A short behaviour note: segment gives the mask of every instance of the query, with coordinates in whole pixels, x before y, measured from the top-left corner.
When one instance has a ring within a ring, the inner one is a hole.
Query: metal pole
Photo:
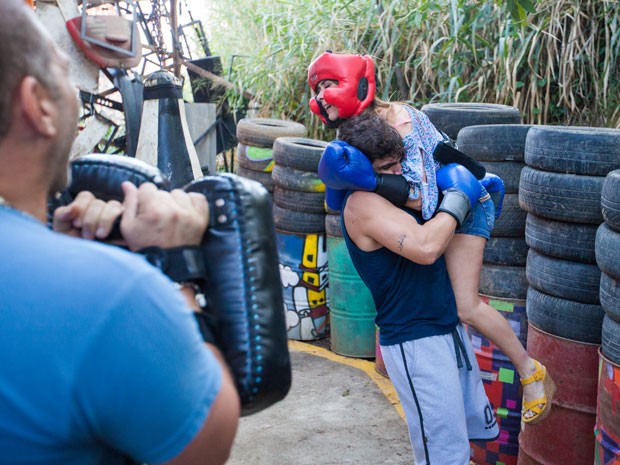
[[[179,52],[178,24],[178,20],[177,13],[178,9],[177,6],[178,0],[170,0],[170,18],[173,47],[172,57],[173,59],[173,70],[174,74],[177,78],[181,78],[181,68],[182,58]]]

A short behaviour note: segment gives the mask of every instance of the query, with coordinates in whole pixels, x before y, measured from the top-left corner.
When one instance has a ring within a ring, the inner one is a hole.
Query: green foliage
[[[535,4],[536,0],[500,0],[499,3],[505,3],[506,7],[515,22],[521,23],[525,23],[528,13],[536,13]]]
[[[617,63],[620,56],[620,2],[612,0],[310,0],[211,0],[215,4],[211,18],[216,26],[206,31],[213,50],[227,64],[234,55],[231,79],[238,90],[228,95],[238,104],[241,89],[254,93],[261,116],[291,119],[306,124],[312,137],[328,138],[333,136],[307,108],[311,94],[306,82],[306,70],[310,61],[326,49],[373,55],[377,67],[378,94],[381,98],[404,100],[418,106],[431,102],[475,101],[507,104],[519,107],[525,123],[566,124],[620,127],[620,73]]]

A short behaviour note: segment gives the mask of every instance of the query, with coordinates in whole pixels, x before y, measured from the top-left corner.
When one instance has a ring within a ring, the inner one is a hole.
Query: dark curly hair
[[[355,147],[365,154],[371,162],[392,156],[398,156],[401,161],[404,156],[404,147],[402,139],[399,133],[392,127],[388,123],[385,119],[378,115],[375,111],[367,110],[356,116],[351,117],[342,121],[338,129],[338,138],[346,142]]]

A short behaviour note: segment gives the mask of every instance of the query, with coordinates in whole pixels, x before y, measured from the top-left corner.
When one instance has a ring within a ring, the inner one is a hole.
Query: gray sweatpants
[[[460,323],[452,334],[424,338],[388,346],[381,346],[382,355],[390,378],[399,396],[406,417],[416,465],[468,465],[470,454],[469,440],[489,441],[498,437],[499,431],[495,417],[481,382],[479,370],[469,339]]]

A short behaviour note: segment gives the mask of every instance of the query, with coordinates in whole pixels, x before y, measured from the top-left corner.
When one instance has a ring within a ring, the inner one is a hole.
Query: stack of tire
[[[327,142],[301,137],[278,137],[273,144],[273,211],[287,324],[288,338],[303,341],[320,339],[329,335],[329,317],[328,270],[327,247],[325,233],[325,187],[318,176],[318,164]]]
[[[525,158],[526,166],[521,173],[519,199],[521,207],[528,212],[526,222],[526,241],[529,247],[526,270],[529,286],[527,294],[528,338],[528,353],[547,367],[558,387],[550,414],[543,423],[533,426],[525,424],[520,437],[519,464],[542,463],[553,465],[577,465],[594,462],[594,440],[592,433],[595,425],[598,355],[604,313],[600,303],[599,292],[601,273],[596,263],[595,246],[597,229],[603,221],[601,210],[601,195],[603,184],[609,172],[620,167],[620,131],[600,128],[539,126],[530,129],[526,142]]]
[[[595,465],[618,462],[620,446],[620,417],[616,407],[620,404],[620,169],[609,173],[604,181],[601,196],[601,203],[604,222],[598,229],[595,241],[595,251],[597,264],[601,270],[600,293],[600,301],[605,313],[602,326],[602,342],[599,365],[596,426],[595,431],[596,438]]]
[[[435,127],[446,134],[453,141],[457,140],[459,132],[463,127],[496,124],[521,124],[521,116],[518,108],[500,104],[482,103],[432,103],[422,106],[421,111],[426,114]]]
[[[237,123],[236,134],[238,140],[237,151],[237,175],[260,182],[272,195],[274,188],[272,177],[273,161],[273,143],[279,137],[304,137],[307,133],[305,126],[299,123],[287,120],[267,118],[243,118]]]
[[[483,270],[481,276],[480,290],[482,294],[511,299],[525,299],[527,287],[525,272],[527,249],[525,239],[525,228],[526,212],[519,207],[519,181],[521,172],[525,166],[524,158],[526,137],[532,126],[518,124],[468,126],[461,130],[457,138],[458,148],[485,166],[487,172],[500,176],[504,182],[505,194],[500,217],[496,219],[490,240],[485,249]]]
[[[340,212],[327,208],[325,223],[329,269],[330,303],[330,347],[333,352],[349,357],[364,358],[373,358],[377,356],[376,331],[374,321],[376,314],[376,309],[370,292],[359,276],[351,259],[342,232]],[[387,375],[383,366],[383,371],[378,370],[381,374]]]
[[[520,173],[525,166],[524,158],[526,138],[531,126],[518,124],[488,124],[466,127],[460,130],[457,137],[457,145],[459,149],[484,165],[488,172],[499,176],[504,180],[505,192],[501,213],[491,232],[491,237],[485,248],[479,289],[482,300],[500,312],[508,321],[522,344],[526,346],[527,330],[527,320],[525,300],[528,286],[526,276],[527,245],[525,239],[526,212],[519,207],[518,194]],[[500,440],[484,443],[472,443],[472,460],[479,465],[494,465],[499,462],[508,465],[516,465],[519,447],[518,442],[521,419],[522,391],[517,370],[512,363],[498,347],[475,328],[467,328],[483,379],[485,390],[494,409],[500,430]]]

